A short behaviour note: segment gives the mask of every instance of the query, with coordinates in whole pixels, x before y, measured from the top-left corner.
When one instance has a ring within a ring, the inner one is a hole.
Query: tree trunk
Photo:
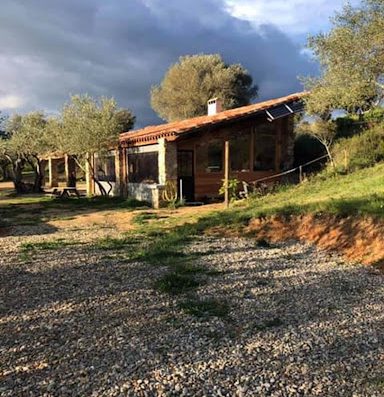
[[[1,169],[2,177],[3,177],[3,181],[6,181],[12,179],[12,176],[9,170],[9,163],[2,162],[0,165]]]
[[[89,168],[92,178],[99,188],[99,190],[102,196],[108,196],[108,194],[103,186],[96,176],[95,170],[94,168],[91,160],[92,156],[89,156],[86,161],[88,162]]]
[[[332,154],[331,153],[330,149],[328,145],[324,144],[326,150],[331,164],[332,168],[335,169],[335,165]]]
[[[30,163],[33,167],[35,175],[33,188],[33,192],[35,193],[39,193],[43,191],[42,187],[43,185],[44,175],[43,162],[36,156],[34,156],[35,162],[36,163]]]
[[[97,185],[99,188],[100,192],[102,196],[108,196],[108,194],[100,182],[96,177],[94,168],[92,164],[92,160],[91,162],[89,157],[86,160],[89,166],[90,173],[93,180]],[[86,173],[86,171],[76,157],[75,156],[75,160],[76,162],[82,170]],[[111,187],[112,189],[112,184]]]
[[[22,171],[24,167],[24,161],[19,158],[12,163],[13,177],[14,188],[18,194],[22,194],[26,192],[26,188],[25,185],[22,180]]]

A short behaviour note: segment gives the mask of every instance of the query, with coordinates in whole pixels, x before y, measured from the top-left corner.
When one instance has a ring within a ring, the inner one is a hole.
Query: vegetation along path
[[[382,396],[384,392],[383,282],[378,269],[347,264],[338,257],[297,242],[271,244],[264,240],[216,237],[200,234],[203,221],[190,224],[187,211],[169,219],[169,211],[155,213],[151,211],[134,212],[122,208],[115,210],[116,219],[130,212],[135,230],[119,231],[114,224],[55,223],[13,224],[0,239],[0,396],[173,396],[247,396]],[[45,219],[36,203],[32,204],[40,220]],[[20,210],[8,215],[21,223]],[[180,216],[184,216],[185,224],[180,226]]]

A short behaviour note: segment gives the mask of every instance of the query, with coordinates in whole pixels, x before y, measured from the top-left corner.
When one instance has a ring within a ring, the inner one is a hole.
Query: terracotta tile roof
[[[142,129],[127,132],[120,134],[120,143],[132,145],[143,145],[153,143],[153,141],[163,137],[169,140],[174,140],[183,133],[190,132],[204,127],[238,119],[261,112],[282,104],[298,101],[308,94],[307,92],[301,92],[287,96],[229,110],[223,111],[211,116],[201,116],[170,123],[153,126],[149,126]]]

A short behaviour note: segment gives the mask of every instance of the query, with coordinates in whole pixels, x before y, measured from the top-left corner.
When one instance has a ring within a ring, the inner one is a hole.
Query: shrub
[[[232,203],[237,197],[237,192],[240,182],[238,179],[234,178],[228,180],[228,191],[229,199]],[[225,195],[226,187],[226,182],[224,178],[222,181],[223,183],[221,187],[220,186],[219,194],[221,195]]]
[[[384,125],[377,125],[377,126],[351,138],[346,138],[339,140],[333,149],[333,154],[337,169],[340,171],[351,171],[372,166],[379,162],[384,160]]]

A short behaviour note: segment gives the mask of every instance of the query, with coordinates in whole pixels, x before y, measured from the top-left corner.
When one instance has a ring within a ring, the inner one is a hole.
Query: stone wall
[[[177,147],[176,142],[168,142],[163,138],[158,140],[159,146],[159,154],[158,158],[159,176],[159,185],[165,185],[169,181],[177,182]]]

